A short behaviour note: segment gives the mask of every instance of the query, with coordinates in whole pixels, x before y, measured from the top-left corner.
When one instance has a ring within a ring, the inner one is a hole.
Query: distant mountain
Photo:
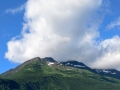
[[[72,61],[60,62],[64,65],[73,67],[80,68],[88,68],[86,65],[81,62],[75,61],[74,61],[70,60]]]
[[[120,71],[119,71],[115,69],[92,69],[84,64],[85,63],[80,62],[73,60],[75,61],[71,60],[70,61],[62,62],[61,63],[66,66],[70,66],[76,68],[88,70],[94,73],[101,75],[112,77],[119,79],[120,79]]]
[[[97,73],[97,74],[111,77],[115,78],[120,79],[120,71],[119,71],[115,69],[92,69],[96,71],[94,72]]]
[[[84,63],[73,60],[68,61],[64,62],[58,62],[53,59],[54,58],[49,57],[41,58],[37,57],[27,61],[13,69],[10,70],[0,75],[0,90],[119,90],[120,86],[120,72],[114,69],[103,69],[105,70],[99,69],[92,69],[84,64]]]

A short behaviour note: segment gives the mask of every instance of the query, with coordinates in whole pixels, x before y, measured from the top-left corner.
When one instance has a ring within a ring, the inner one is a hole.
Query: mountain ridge
[[[48,57],[42,58],[36,57],[35,58],[28,60],[15,68],[2,74],[0,74],[0,90],[74,90],[72,89],[77,90],[119,90],[120,86],[120,80],[119,78],[109,77],[106,75],[97,74],[96,72],[98,72],[95,70],[90,68],[83,63],[82,62],[74,61],[58,62],[53,59],[54,58]],[[16,83],[17,87],[13,87]]]
[[[1,74],[2,75],[8,73],[9,75],[9,71],[11,74],[14,70],[14,72],[18,72],[20,70],[26,65],[34,61],[40,61],[42,65],[44,63],[45,65],[45,63],[49,65],[50,66],[54,64],[58,64],[59,63],[59,66],[61,64],[62,65],[76,68],[88,70],[92,72],[100,75],[109,76],[115,78],[120,79],[120,71],[119,71],[115,69],[93,69],[85,65],[84,63],[76,61],[77,60],[70,60],[62,62],[57,62],[56,60],[55,60],[51,57],[39,58],[41,57],[37,57],[33,58],[24,62],[24,63],[20,65],[13,69],[11,69]]]

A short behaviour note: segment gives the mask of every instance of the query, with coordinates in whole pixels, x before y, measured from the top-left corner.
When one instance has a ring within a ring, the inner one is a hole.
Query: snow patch
[[[110,73],[112,74],[116,74],[115,71],[114,73]]]
[[[49,62],[48,65],[50,66],[54,64],[53,62]]]
[[[106,73],[111,73],[111,71],[105,70],[102,71]]]

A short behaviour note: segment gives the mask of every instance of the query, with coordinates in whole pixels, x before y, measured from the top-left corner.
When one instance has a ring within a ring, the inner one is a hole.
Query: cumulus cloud
[[[113,61],[119,62],[119,56],[118,56],[120,48],[117,46],[120,46],[120,43],[118,43],[119,38],[118,36],[112,37],[114,38],[104,40],[100,42],[99,43],[96,39],[100,37],[99,34],[99,27],[102,21],[102,16],[97,13],[101,7],[102,5],[102,0],[49,0],[28,0],[25,7],[24,22],[23,28],[21,32],[21,35],[14,37],[7,43],[8,49],[9,50],[5,53],[5,57],[9,59],[11,61],[21,63],[31,58],[38,56],[42,58],[47,57],[45,56],[52,57],[56,60],[61,61],[70,59],[74,59],[95,67],[104,67],[102,66],[103,64],[105,68],[112,66],[110,65],[118,65],[112,62],[115,62]],[[108,63],[105,62],[110,62]]]
[[[116,68],[120,70],[120,65],[119,67],[120,61],[120,37],[118,36],[114,36],[113,38],[109,39],[107,39],[101,42],[99,46],[99,54],[98,59],[97,57],[95,62],[93,62],[91,66],[94,68],[104,68],[102,69],[107,68]]]
[[[18,7],[13,9],[11,8],[5,10],[5,13],[10,13],[14,14],[19,12],[23,10],[24,10],[25,6],[25,5],[25,4]]]
[[[108,30],[114,29],[116,27],[120,28],[120,17],[116,20],[111,22],[106,28]]]

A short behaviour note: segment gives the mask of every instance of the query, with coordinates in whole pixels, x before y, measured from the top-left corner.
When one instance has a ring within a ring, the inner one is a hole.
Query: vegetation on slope
[[[120,80],[108,77],[98,75],[86,70],[80,69],[78,69],[71,67],[66,66],[58,65],[57,64],[52,66],[47,65],[47,62],[39,58],[34,58],[36,59],[33,59],[24,63],[16,68],[5,73],[1,75],[2,79],[0,79],[0,90],[119,90],[120,86]]]

